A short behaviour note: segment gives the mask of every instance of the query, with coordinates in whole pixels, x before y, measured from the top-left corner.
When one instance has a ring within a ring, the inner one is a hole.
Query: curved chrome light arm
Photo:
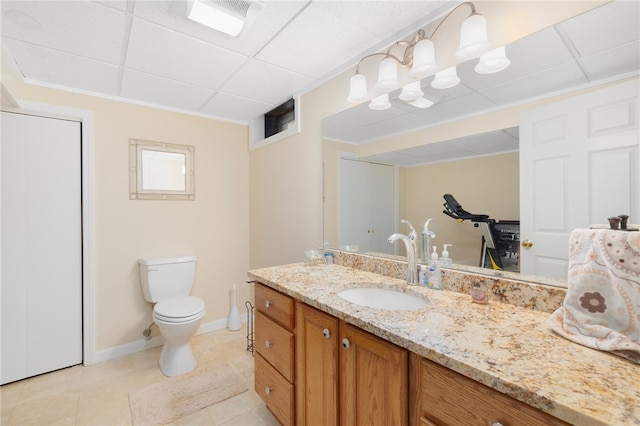
[[[429,37],[426,36],[426,32],[422,29],[418,30],[415,36],[409,41],[398,41],[390,46],[385,53],[381,52],[373,53],[365,56],[357,63],[355,74],[359,74],[359,68],[362,62],[370,57],[379,56],[389,57],[395,60],[401,68],[410,68],[413,63],[413,49],[416,44],[423,39],[427,38],[432,40],[433,38],[444,23],[451,15],[459,9],[465,6],[469,6],[471,10],[470,16],[478,14],[475,5],[470,1],[466,1],[453,8],[440,22]],[[400,59],[394,55],[391,54],[392,49],[398,46],[403,46],[403,44],[407,46],[402,59]]]
[[[436,27],[433,32],[429,38],[429,39],[433,39],[437,32],[447,19],[457,10],[466,5],[470,7],[471,8],[471,12],[469,16],[471,16],[475,14],[478,14],[476,10],[475,6],[471,1],[467,1],[458,5],[451,10],[440,22]]]

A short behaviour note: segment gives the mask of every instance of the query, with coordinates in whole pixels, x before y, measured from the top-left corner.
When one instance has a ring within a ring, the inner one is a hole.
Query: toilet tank
[[[176,297],[187,296],[190,294],[194,280],[196,257],[188,256],[182,257],[144,258],[139,259],[141,285],[145,299],[150,302],[155,303],[167,299]]]

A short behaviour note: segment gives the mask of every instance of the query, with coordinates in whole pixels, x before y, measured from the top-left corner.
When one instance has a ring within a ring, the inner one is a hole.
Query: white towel
[[[597,349],[610,352],[640,364],[640,232],[603,229],[575,229],[570,237],[569,257],[568,290],[562,307],[556,310],[547,321],[547,325],[558,334],[574,342]]]

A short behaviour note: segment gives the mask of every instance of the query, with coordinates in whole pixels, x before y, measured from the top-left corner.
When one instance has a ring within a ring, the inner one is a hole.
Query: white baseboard
[[[148,340],[143,339],[97,351],[95,353],[91,364],[95,364],[135,353],[156,347],[164,344],[164,339],[160,336],[155,336]],[[225,318],[205,323],[200,325],[196,335],[208,333],[226,328],[227,323],[227,319]],[[247,313],[240,315],[242,324],[247,323]],[[85,362],[84,365],[91,365]]]

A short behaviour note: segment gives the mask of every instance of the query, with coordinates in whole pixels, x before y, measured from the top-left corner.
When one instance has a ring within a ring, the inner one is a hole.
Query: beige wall
[[[350,75],[345,74],[302,96],[299,105],[302,116],[301,132],[278,142],[266,145],[250,152],[251,246],[251,268],[255,268],[304,261],[304,250],[318,247],[323,242],[323,210],[322,193],[323,189],[322,140],[321,122],[323,118],[350,106],[343,95],[348,86]]]
[[[140,257],[177,255],[196,255],[198,260],[193,294],[205,300],[207,312],[201,323],[226,319],[229,311],[229,290],[233,283],[237,283],[239,303],[249,298],[249,286],[244,283],[249,263],[248,130],[246,126],[228,123],[119,102],[20,84],[5,65],[3,69],[3,82],[16,99],[92,111],[94,124],[95,271],[95,350],[98,351],[141,340],[143,330],[151,323],[152,306],[144,300],[140,288],[137,261]],[[195,201],[129,201],[128,144],[129,137],[195,146]]]

